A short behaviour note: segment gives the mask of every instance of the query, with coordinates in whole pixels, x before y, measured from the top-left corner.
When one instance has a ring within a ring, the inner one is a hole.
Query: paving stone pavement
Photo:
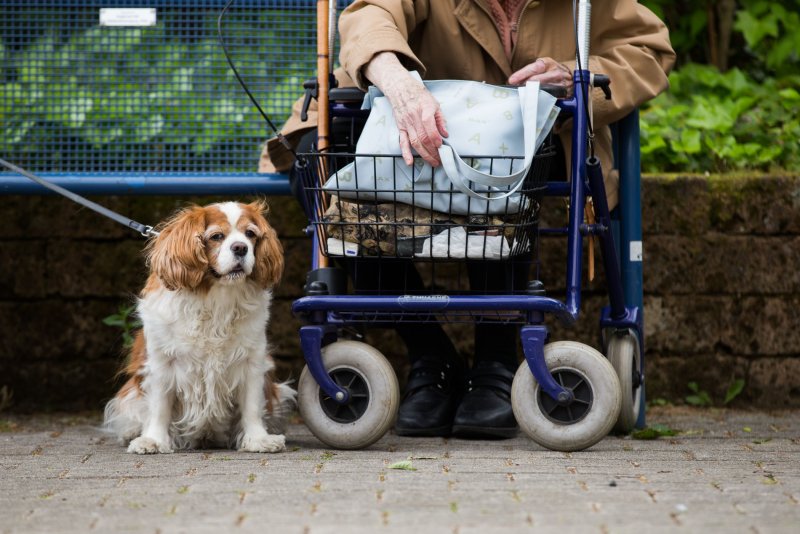
[[[678,435],[649,441],[610,436],[585,452],[565,453],[544,450],[526,437],[494,442],[431,438],[403,438],[390,433],[366,451],[333,451],[324,446],[300,423],[289,426],[286,453],[263,455],[224,450],[195,451],[153,456],[134,456],[97,430],[99,415],[33,416],[0,416],[0,531],[4,533],[86,533],[93,532],[194,533],[256,532],[279,533],[347,533],[402,532],[424,533],[585,532],[800,532],[800,411],[772,413],[670,407],[650,410],[648,422],[682,431]],[[392,469],[391,464],[409,459],[414,470]]]

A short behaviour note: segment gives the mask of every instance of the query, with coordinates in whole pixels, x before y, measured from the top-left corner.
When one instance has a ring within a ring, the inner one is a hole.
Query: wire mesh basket
[[[435,210],[429,207],[453,206],[456,195],[465,195],[451,185],[449,191],[431,190],[432,178],[423,174],[435,172],[429,166],[415,165],[408,167],[414,188],[409,189],[409,182],[396,170],[403,164],[401,156],[354,154],[350,152],[310,153],[299,156],[305,163],[300,172],[305,194],[305,203],[324,255],[369,259],[407,258],[422,262],[451,262],[460,260],[499,261],[529,255],[535,249],[541,195],[545,187],[554,150],[547,142],[535,157],[531,168],[520,187],[508,197],[509,190],[500,188],[485,189],[488,196],[504,196],[504,199],[492,202],[467,200],[468,209],[465,214],[459,214],[458,209]],[[521,158],[512,157],[472,156],[463,159],[470,165],[481,164],[482,169],[492,174],[509,174]],[[399,165],[390,165],[394,169],[389,179],[384,177],[378,186],[372,176],[365,176],[377,168],[377,160],[393,158]],[[350,184],[360,180],[369,185],[352,190]],[[464,213],[462,199],[460,213]]]

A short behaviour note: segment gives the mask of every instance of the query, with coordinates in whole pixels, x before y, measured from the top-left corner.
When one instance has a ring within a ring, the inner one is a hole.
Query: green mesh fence
[[[0,4],[0,129],[0,155],[35,172],[242,172],[255,171],[261,144],[272,132],[239,86],[225,60],[217,38],[217,19],[226,1],[5,1]],[[292,102],[302,94],[302,81],[316,74],[316,1],[235,1],[222,21],[226,45],[244,81],[275,124],[279,126],[288,115]],[[138,11],[101,11],[108,8],[134,8]]]

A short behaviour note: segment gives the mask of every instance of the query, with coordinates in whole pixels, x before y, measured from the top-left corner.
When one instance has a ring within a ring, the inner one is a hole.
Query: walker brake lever
[[[303,85],[305,93],[300,115],[301,121],[305,123],[308,119],[308,111],[310,104],[312,98],[318,98],[319,92],[319,86],[317,78],[305,80]]]
[[[602,74],[593,74],[592,86],[599,87],[603,91],[606,100],[611,100],[610,78],[606,75]]]

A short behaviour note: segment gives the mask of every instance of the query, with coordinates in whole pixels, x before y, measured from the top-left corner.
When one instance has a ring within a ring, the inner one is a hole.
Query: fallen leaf
[[[679,432],[664,425],[656,424],[640,430],[635,431],[631,434],[632,438],[640,440],[652,440],[661,437],[674,436]]]
[[[399,461],[392,464],[387,467],[389,469],[403,470],[412,471],[416,471],[417,469],[413,467],[412,462],[408,460]]]

